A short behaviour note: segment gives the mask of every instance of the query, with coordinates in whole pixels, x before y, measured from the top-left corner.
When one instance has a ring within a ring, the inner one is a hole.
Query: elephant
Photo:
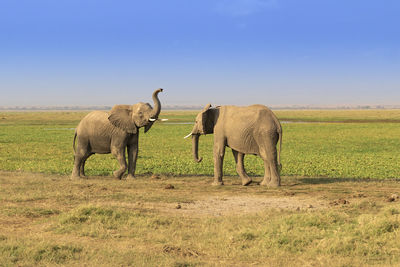
[[[133,105],[114,105],[109,113],[102,111],[93,111],[86,115],[80,122],[76,129],[73,142],[74,154],[74,165],[71,178],[85,177],[85,163],[88,158],[95,153],[102,154],[112,153],[116,157],[121,167],[113,173],[116,178],[121,179],[128,168],[128,174],[127,179],[134,178],[138,153],[139,128],[144,127],[145,134],[157,119],[161,110],[161,105],[158,94],[164,90],[160,88],[153,92],[152,97],[154,104],[154,108],[148,103],[139,102]],[[125,151],[127,150],[128,157],[128,167],[127,167]]]
[[[201,162],[202,158],[198,157],[198,145],[200,135],[214,134],[213,154],[214,160],[214,178],[213,185],[223,185],[223,162],[225,151],[225,147],[231,147],[236,164],[236,170],[244,186],[248,185],[253,181],[247,174],[244,168],[244,156],[247,154],[259,155],[264,161],[265,174],[261,185],[265,185],[271,187],[279,187],[281,183],[280,172],[282,166],[280,162],[280,154],[282,146],[282,127],[276,115],[267,107],[259,104],[248,106],[222,106],[212,107],[209,103],[196,117],[195,123],[191,133],[184,138],[192,136],[192,151],[195,162]],[[277,153],[277,145],[279,139],[280,140],[278,156]]]

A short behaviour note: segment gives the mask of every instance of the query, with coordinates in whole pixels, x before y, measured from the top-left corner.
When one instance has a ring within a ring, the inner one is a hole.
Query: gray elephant
[[[115,105],[109,113],[101,111],[95,111],[91,112],[83,118],[76,129],[73,143],[74,151],[74,166],[71,178],[78,178],[85,175],[84,170],[86,160],[95,153],[104,154],[112,153],[117,159],[120,165],[120,169],[116,170],[113,175],[120,180],[128,168],[128,178],[134,178],[138,151],[139,127],[145,127],[144,133],[150,129],[153,123],[157,120],[161,110],[161,104],[157,95],[164,90],[160,88],[154,91],[152,96],[154,104],[153,109],[150,104],[140,102],[133,105]],[[128,154],[128,165],[127,167],[125,152],[127,148]],[[77,144],[75,149],[75,141]]]
[[[213,185],[223,185],[223,160],[226,146],[231,147],[236,163],[236,170],[240,177],[243,185],[251,184],[252,180],[246,173],[244,167],[244,158],[245,154],[250,154],[259,155],[264,161],[265,174],[261,185],[266,185],[272,187],[276,187],[280,186],[280,154],[282,142],[282,128],[278,119],[270,109],[262,105],[253,105],[244,107],[232,106],[218,106],[212,109],[209,103],[197,116],[192,132],[186,138],[192,135],[192,150],[195,162],[199,162],[203,159],[198,157],[198,148],[199,136],[203,134],[210,134],[214,133],[214,145],[213,149],[214,163],[214,180]],[[280,140],[278,157],[276,147],[278,140]]]

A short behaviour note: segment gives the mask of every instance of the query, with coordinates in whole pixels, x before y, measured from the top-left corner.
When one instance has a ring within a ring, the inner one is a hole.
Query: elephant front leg
[[[128,146],[128,174],[127,179],[133,179],[135,174],[136,165],[138,153],[138,145],[136,144],[137,145],[132,145]]]
[[[133,135],[132,138],[128,144],[127,146],[128,158],[128,174],[127,179],[133,179],[135,174],[137,158],[138,156],[138,145],[139,133]]]
[[[120,169],[117,170],[113,173],[115,178],[121,179],[127,168],[126,160],[125,155],[125,149],[123,148],[117,148],[119,149],[112,150],[112,154],[115,156],[118,161],[120,165]]]
[[[242,181],[242,185],[245,186],[249,185],[252,181],[252,180],[247,174],[245,171],[244,166],[244,154],[232,149],[233,154],[235,159],[236,165],[236,170]]]
[[[223,179],[222,181],[223,171],[223,162],[225,150],[225,145],[216,144],[218,145],[214,145],[214,180],[212,184],[213,185],[223,185]]]

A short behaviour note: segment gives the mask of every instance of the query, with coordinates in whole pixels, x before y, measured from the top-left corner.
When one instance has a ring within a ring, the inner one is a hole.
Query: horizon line
[[[349,104],[325,105],[320,105],[310,104],[308,105],[294,104],[292,105],[268,105],[269,108],[274,109],[400,109],[400,104],[396,105],[372,104],[364,104],[360,105],[356,104],[353,105]],[[20,111],[29,110],[36,111],[45,110],[94,110],[98,109],[102,110],[106,109],[110,109],[115,105],[10,105],[8,106],[0,106],[0,111],[15,111],[22,110]],[[164,110],[197,110],[202,109],[205,105],[163,105],[162,108]]]

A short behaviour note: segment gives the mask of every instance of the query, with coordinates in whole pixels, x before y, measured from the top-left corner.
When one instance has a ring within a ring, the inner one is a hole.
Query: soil
[[[29,189],[28,182],[33,184],[37,183],[49,186],[49,191],[61,188],[71,191],[71,198],[79,198],[83,195],[90,196],[122,194],[124,190],[129,193],[135,188],[140,188],[142,193],[151,188],[160,187],[160,195],[167,193],[173,197],[184,195],[190,195],[190,201],[175,202],[151,201],[130,202],[118,203],[118,205],[135,208],[152,210],[173,216],[186,216],[190,217],[235,215],[257,213],[272,209],[280,210],[313,212],[330,208],[342,208],[347,206],[364,202],[375,203],[381,205],[387,205],[392,202],[399,203],[400,184],[399,180],[386,180],[331,178],[305,178],[299,177],[293,178],[285,177],[280,189],[267,189],[255,183],[248,187],[242,187],[237,181],[237,177],[230,178],[224,187],[230,189],[219,192],[210,190],[210,182],[208,178],[178,177],[166,177],[145,176],[120,187],[119,184],[125,181],[115,180],[110,177],[89,177],[89,180],[71,181],[68,176],[15,172],[8,172],[0,171],[0,189],[13,191],[20,187],[23,191]],[[44,198],[26,200],[36,204],[51,205],[47,202],[52,200]],[[80,188],[75,193],[75,187]],[[7,198],[2,200],[7,202]]]
[[[179,203],[179,209],[176,203],[167,203],[163,205],[152,206],[144,205],[148,208],[153,209],[159,209],[160,212],[182,216],[217,216],[245,214],[261,212],[267,209],[296,210],[319,210],[329,207],[329,202],[323,200],[319,200],[312,197],[271,197],[249,196],[236,196],[232,197],[210,197],[195,201],[192,203]]]

